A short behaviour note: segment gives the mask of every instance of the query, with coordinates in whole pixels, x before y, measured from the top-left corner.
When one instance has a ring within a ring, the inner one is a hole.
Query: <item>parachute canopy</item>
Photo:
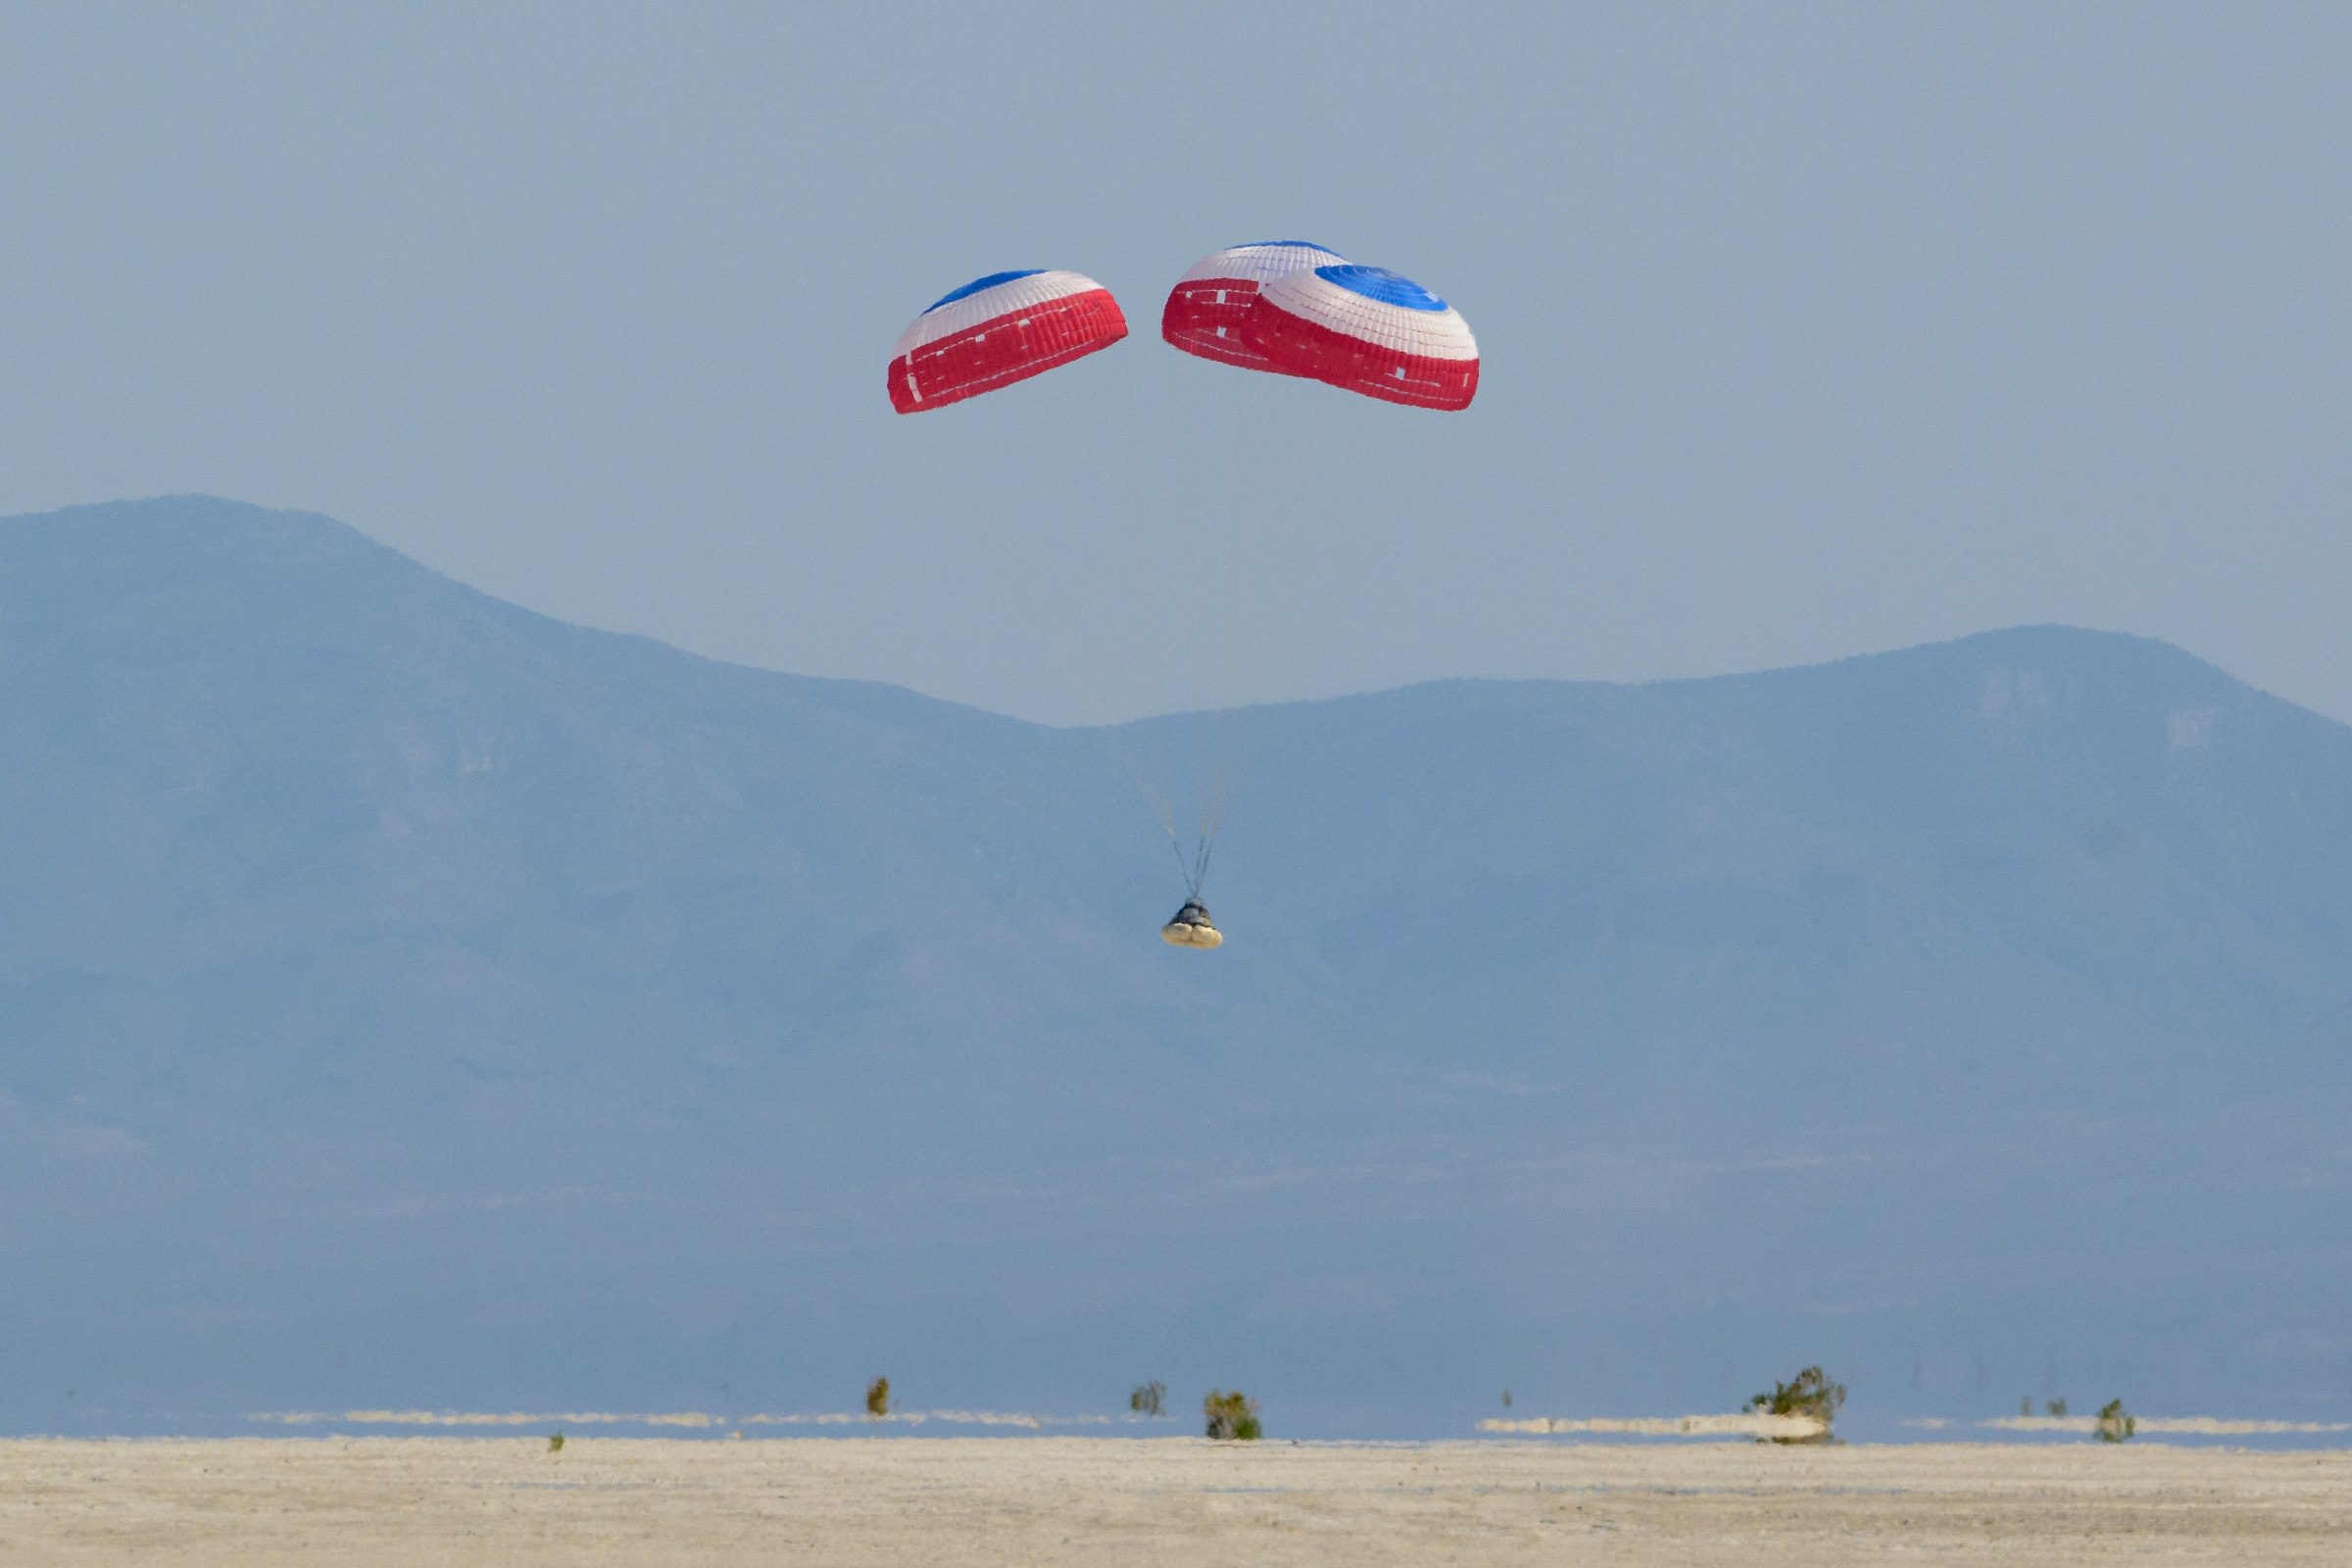
[[[1217,252],[1197,263],[1172,289],[1163,308],[1161,335],[1171,346],[1204,359],[1247,368],[1290,373],[1248,340],[1242,326],[1263,285],[1285,274],[1345,262],[1338,254],[1305,241],[1275,241],[1240,246]]]
[[[901,337],[888,370],[888,390],[894,408],[903,415],[941,407],[1006,386],[1107,347],[1127,335],[1127,322],[1111,294],[1093,279],[1069,270],[1030,270],[994,273],[950,292],[919,316]]]
[[[1206,907],[1196,899],[1189,900],[1161,930],[1162,939],[1170,945],[1210,951],[1221,946],[1223,938],[1215,926]]]
[[[1443,300],[1416,283],[1385,269],[1337,262],[1282,273],[1263,284],[1241,323],[1242,333],[1274,368],[1394,403],[1451,412],[1467,408],[1475,395],[1479,370],[1478,347],[1463,318]]]

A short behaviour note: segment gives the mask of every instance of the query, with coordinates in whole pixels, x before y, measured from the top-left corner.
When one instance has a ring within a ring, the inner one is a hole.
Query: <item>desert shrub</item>
[[[1152,1418],[1158,1418],[1164,1414],[1165,1385],[1155,1380],[1139,1386],[1130,1394],[1130,1408],[1132,1412]]]
[[[1777,1382],[1770,1392],[1754,1396],[1749,1402],[1750,1410],[1766,1415],[1806,1417],[1821,1423],[1821,1431],[1814,1436],[1799,1438],[1774,1438],[1767,1441],[1784,1444],[1832,1442],[1830,1429],[1836,1413],[1845,1401],[1846,1388],[1831,1380],[1819,1364],[1802,1369],[1790,1381]]]
[[[1223,1441],[1256,1441],[1262,1436],[1262,1428],[1257,1416],[1258,1402],[1238,1391],[1230,1393],[1212,1390],[1203,1399],[1207,1438]]]
[[[870,1417],[879,1420],[889,1412],[891,1396],[890,1380],[886,1376],[876,1378],[869,1386],[865,1395],[865,1409]]]
[[[2109,1400],[2097,1413],[2096,1434],[2101,1442],[2122,1443],[2135,1437],[2136,1421],[2125,1410],[2120,1397]]]
[[[2048,1400],[2045,1404],[2045,1414],[2052,1418],[2064,1418],[2068,1413],[2068,1401],[2063,1397]]]
[[[548,1446],[550,1452],[561,1452],[564,1446],[565,1440],[563,1432],[559,1431],[549,1437]]]

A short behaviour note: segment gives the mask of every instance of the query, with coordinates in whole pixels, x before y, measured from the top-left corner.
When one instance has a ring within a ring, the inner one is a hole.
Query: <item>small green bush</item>
[[[2097,1413],[2096,1433],[2100,1441],[2110,1443],[2121,1443],[2135,1437],[2136,1421],[2125,1410],[2120,1397],[2109,1400]]]
[[[2045,1402],[2045,1414],[2052,1418],[2065,1418],[2068,1413],[2068,1402],[2063,1396]]]
[[[550,1452],[561,1452],[564,1446],[565,1440],[563,1432],[559,1431],[549,1437],[548,1447]]]
[[[1221,1441],[1256,1441],[1263,1435],[1258,1417],[1258,1402],[1238,1391],[1230,1393],[1212,1390],[1203,1399],[1207,1438]]]
[[[1845,1401],[1846,1388],[1831,1380],[1819,1364],[1801,1369],[1791,1381],[1776,1383],[1770,1392],[1752,1396],[1748,1408],[1758,1413],[1779,1416],[1798,1416],[1820,1421],[1822,1429],[1817,1435],[1800,1438],[1775,1438],[1764,1440],[1782,1444],[1827,1443],[1833,1441],[1830,1428],[1836,1413]]]
[[[1164,1414],[1165,1385],[1155,1380],[1138,1386],[1130,1395],[1130,1408],[1132,1412],[1152,1418],[1159,1418]]]
[[[865,1408],[869,1417],[879,1420],[889,1413],[891,1396],[890,1380],[885,1376],[876,1378],[868,1387],[865,1396]]]

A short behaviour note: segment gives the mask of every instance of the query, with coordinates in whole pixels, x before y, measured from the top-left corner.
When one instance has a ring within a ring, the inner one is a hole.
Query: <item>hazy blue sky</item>
[[[553,613],[795,671],[867,676],[1055,721],[1475,673],[1638,678],[1809,661],[2023,621],[2060,619],[2168,637],[2295,700],[2352,718],[2352,7],[2333,5],[1344,6],[501,7],[0,6],[0,513],[186,489],[329,513],[459,578]],[[1466,416],[1426,415],[1189,361],[1155,340],[1166,286],[1204,251],[1296,236],[1414,275],[1464,311],[1486,358],[1480,401]],[[882,367],[911,315],[974,274],[1020,266],[1083,270],[1119,294],[1138,335],[1084,364],[974,404],[906,419],[889,412]]]

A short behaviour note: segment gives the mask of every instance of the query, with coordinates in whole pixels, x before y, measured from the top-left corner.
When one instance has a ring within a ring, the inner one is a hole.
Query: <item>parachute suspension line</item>
[[[1229,768],[1221,747],[1215,768],[1202,789],[1195,857],[1188,875],[1188,895],[1198,901],[1227,810]]]
[[[1179,838],[1173,801],[1167,790],[1154,784],[1132,755],[1114,740],[1110,742],[1110,749],[1127,772],[1138,792],[1146,801],[1173,844],[1177,844]]]
[[[1204,807],[1194,855],[1188,859],[1184,850],[1171,794],[1153,783],[1132,756],[1114,742],[1110,746],[1164,830],[1187,891],[1188,902],[1197,901],[1205,876],[1217,826],[1221,824],[1223,812],[1221,779],[1217,799]]]
[[[1200,844],[1193,861],[1188,862],[1182,847],[1181,837],[1175,819],[1173,803],[1147,791],[1147,797],[1151,802],[1168,839],[1181,875],[1185,880],[1189,896],[1197,897],[1200,880],[1205,871],[1206,844]]]
[[[1214,837],[1205,835],[1199,841],[1195,858],[1187,875],[1187,890],[1188,902],[1199,902],[1214,846]]]

